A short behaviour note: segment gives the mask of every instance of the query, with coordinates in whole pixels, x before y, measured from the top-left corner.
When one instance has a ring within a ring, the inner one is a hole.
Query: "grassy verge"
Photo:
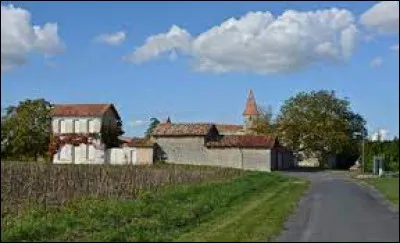
[[[250,172],[238,178],[212,182],[204,182],[199,184],[182,186],[168,186],[157,192],[144,194],[135,200],[107,199],[109,200],[91,199],[73,201],[64,206],[46,210],[37,208],[15,218],[8,218],[1,230],[1,241],[174,241],[186,240],[190,241],[207,240],[218,240],[257,241],[269,239],[278,232],[293,206],[306,188],[308,184],[298,179],[284,177],[275,173]]]
[[[387,199],[394,203],[398,208],[399,206],[399,178],[371,178],[367,179],[363,179],[363,181],[367,182],[373,186],[383,194],[386,198]]]

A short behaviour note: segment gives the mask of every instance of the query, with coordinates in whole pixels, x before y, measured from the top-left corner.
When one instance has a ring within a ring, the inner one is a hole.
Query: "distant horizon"
[[[126,136],[143,136],[152,116],[163,122],[169,115],[173,122],[211,122],[219,124],[243,124],[242,113],[244,109],[249,89],[253,89],[257,104],[265,107],[270,105],[276,115],[284,101],[302,91],[309,92],[315,90],[334,90],[339,98],[348,98],[353,111],[363,116],[367,122],[368,133],[374,136],[380,129],[388,138],[399,137],[399,57],[398,53],[399,31],[398,2],[176,2],[15,2],[3,1],[1,5],[2,17],[2,41],[1,103],[2,109],[25,99],[43,98],[53,103],[113,103],[121,116]]]

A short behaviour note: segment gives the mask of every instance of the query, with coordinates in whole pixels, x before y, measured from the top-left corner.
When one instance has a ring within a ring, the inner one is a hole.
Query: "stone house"
[[[156,160],[163,160],[168,163],[187,164],[217,166],[238,168],[252,170],[269,171],[279,169],[284,169],[293,166],[293,154],[288,150],[279,144],[277,137],[270,135],[254,135],[251,129],[253,121],[259,116],[253,92],[250,91],[245,110],[243,111],[244,121],[244,125],[219,124],[209,123],[172,123],[170,119],[156,127],[152,135],[157,145],[156,156]]]
[[[143,138],[132,138],[119,136],[122,132],[120,127],[121,123],[119,115],[113,104],[62,104],[53,106],[52,113],[52,131],[53,135],[51,144],[54,148],[53,163],[74,164],[153,164],[153,152],[154,142]]]
[[[62,104],[54,106],[51,113],[52,117],[52,128],[53,138],[51,142],[51,146],[55,146],[55,153],[53,156],[53,163],[92,164],[101,164],[106,162],[106,149],[113,147],[118,146],[118,141],[120,116],[112,104]]]

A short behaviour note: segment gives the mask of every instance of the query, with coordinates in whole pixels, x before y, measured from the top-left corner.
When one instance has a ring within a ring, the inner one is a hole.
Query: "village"
[[[1,242],[399,242],[399,2],[271,1],[193,1],[189,2],[81,1],[1,1]]]
[[[228,167],[248,170],[267,171],[286,169],[294,167],[294,157],[292,152],[280,144],[277,136],[256,134],[251,128],[259,115],[253,91],[250,89],[243,113],[243,125],[210,123],[174,123],[169,117],[155,128],[150,138],[118,136],[118,121],[120,117],[113,104],[56,104],[52,111],[52,127],[53,139],[49,146],[55,147],[51,161],[56,164],[152,164],[158,161],[164,161],[168,163]]]

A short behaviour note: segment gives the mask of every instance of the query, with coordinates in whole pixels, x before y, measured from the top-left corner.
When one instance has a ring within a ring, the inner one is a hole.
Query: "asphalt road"
[[[285,229],[281,235],[275,240],[279,242],[303,242],[307,241],[338,242],[399,242],[399,214],[388,206],[387,202],[382,198],[380,194],[376,194],[374,191],[350,181],[345,174],[336,172],[285,172],[286,174],[294,176],[307,177],[311,182],[311,186],[310,190],[299,203],[298,207],[294,213],[288,220],[285,225]]]

